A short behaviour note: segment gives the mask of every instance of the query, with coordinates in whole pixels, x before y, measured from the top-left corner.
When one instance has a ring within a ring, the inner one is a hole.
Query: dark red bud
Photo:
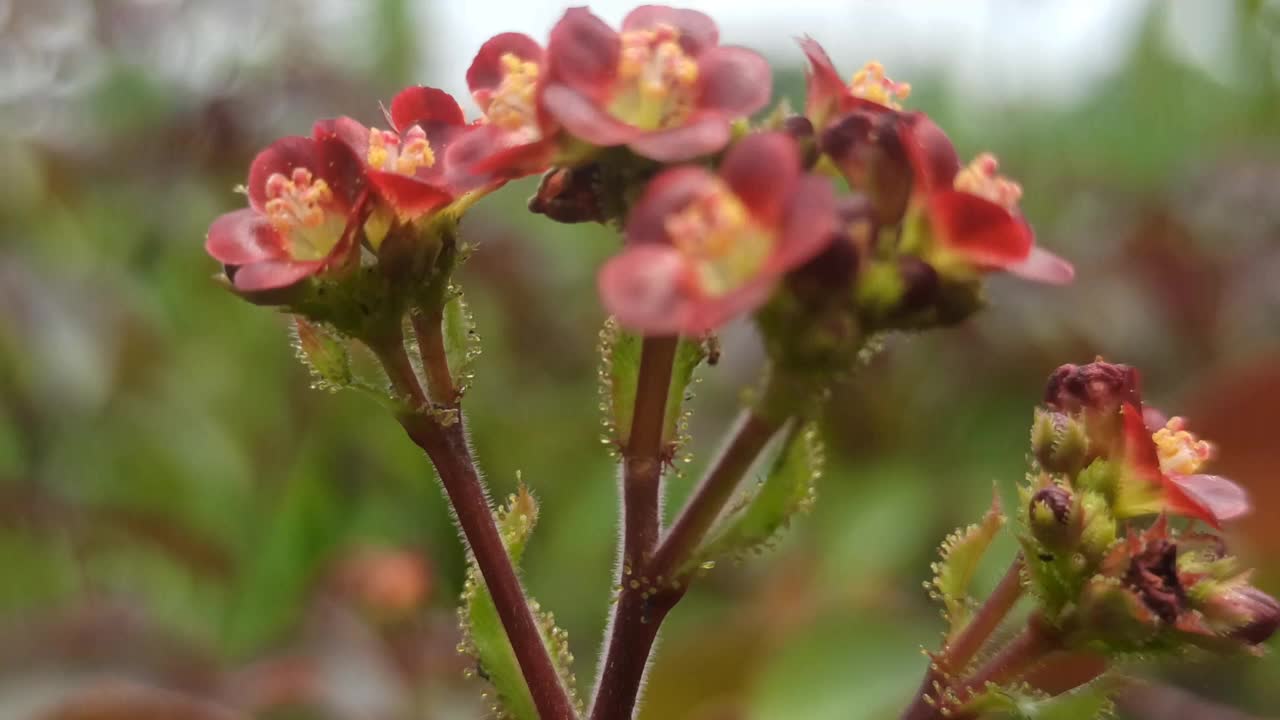
[[[828,127],[820,138],[821,149],[832,158],[851,185],[866,192],[871,197],[877,221],[884,226],[894,225],[901,221],[905,213],[912,186],[912,171],[908,158],[897,131],[898,115],[893,113],[873,114],[855,111],[844,116]]]
[[[1252,645],[1258,645],[1267,641],[1280,629],[1280,602],[1263,591],[1251,586],[1242,589],[1236,593],[1235,602],[1239,603],[1242,616],[1253,618],[1230,635],[1232,637]]]
[[[1084,365],[1065,364],[1061,366],[1050,376],[1046,389],[1044,401],[1050,408],[1068,413],[1075,413],[1084,410],[1100,411],[1105,414],[1117,413],[1122,403],[1129,402],[1141,408],[1138,374],[1133,367],[1126,365],[1108,363],[1100,360]]]
[[[1030,503],[1031,512],[1036,513],[1038,507],[1042,506],[1051,511],[1055,522],[1062,525],[1066,525],[1069,519],[1072,505],[1072,496],[1066,489],[1056,486],[1041,489],[1033,496]]]
[[[528,205],[530,212],[542,214],[555,221],[568,224],[587,222],[599,222],[603,220],[599,199],[599,165],[592,164],[576,168],[557,168],[545,173],[534,196],[530,198]]]

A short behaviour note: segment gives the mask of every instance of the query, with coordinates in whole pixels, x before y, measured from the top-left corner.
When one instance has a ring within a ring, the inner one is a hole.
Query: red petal
[[[551,31],[547,52],[548,74],[551,82],[559,82],[591,97],[601,99],[607,94],[614,79],[620,54],[620,36],[586,8],[570,8]]]
[[[1033,247],[1025,260],[1006,268],[1008,272],[1029,280],[1055,285],[1066,285],[1071,283],[1074,277],[1074,268],[1069,262],[1048,251],[1038,247]]]
[[[293,169],[300,166],[314,170],[314,141],[308,138],[299,136],[290,136],[275,141],[255,157],[250,166],[247,188],[251,206],[261,211],[267,202],[265,187],[267,178],[276,173],[289,176]]]
[[[698,57],[699,108],[719,111],[730,116],[746,116],[754,113],[766,105],[770,99],[772,87],[772,76],[770,67],[766,60],[756,52],[736,47],[714,47]]]
[[[1156,483],[1162,476],[1157,449],[1151,434],[1147,429],[1142,412],[1133,403],[1124,402],[1121,409],[1123,423],[1124,441],[1127,459],[1132,469],[1149,482]]]
[[[1026,261],[1034,244],[1034,238],[1027,224],[1003,207],[977,195],[950,189],[934,193],[929,197],[930,217],[940,238],[949,249],[962,255],[971,263],[987,269],[1004,269]]]
[[[325,136],[314,141],[314,154],[311,169],[316,176],[326,181],[333,191],[338,210],[344,214],[349,211],[365,187],[365,165],[362,157],[357,155],[345,140],[337,136]]]
[[[806,74],[806,113],[812,120],[829,112],[830,105],[848,90],[829,56],[819,43],[810,37],[806,36],[797,40],[809,63]]]
[[[605,263],[598,276],[598,288],[605,310],[615,316],[620,324],[628,329],[655,334],[671,334],[681,332],[692,301],[685,280],[687,270],[684,258],[673,247],[649,244],[630,247]]]
[[[700,195],[715,186],[717,178],[703,167],[684,166],[666,170],[650,181],[640,199],[632,208],[626,220],[625,240],[628,245],[669,244],[669,239],[665,224],[667,219],[674,213],[682,209]]]
[[[313,138],[317,140],[336,137],[344,142],[358,158],[366,158],[368,150],[370,129],[352,118],[343,116],[338,118],[324,119],[316,122],[313,127]]]
[[[315,273],[325,264],[324,260],[302,262],[289,260],[273,260],[244,265],[235,271],[233,283],[236,289],[243,292],[253,292],[276,289],[290,286]]]
[[[447,204],[453,200],[453,193],[448,190],[408,176],[387,172],[370,170],[368,174],[369,180],[383,199],[392,206],[400,217],[406,219],[413,219],[432,211]]]
[[[1219,528],[1221,522],[1243,517],[1252,509],[1246,491],[1231,480],[1219,476],[1198,474],[1194,475],[1171,475],[1166,477],[1166,492],[1179,502],[1179,510],[1184,514],[1199,518]]]
[[[711,154],[723,148],[731,139],[731,130],[728,119],[719,113],[710,112],[693,115],[682,125],[663,130],[644,132],[627,144],[635,154],[660,162],[680,162]]]
[[[786,204],[791,200],[792,191],[801,174],[801,163],[795,141],[782,132],[754,133],[739,141],[726,155],[719,169],[719,175],[764,226],[775,228],[780,224]]]
[[[679,43],[684,51],[691,55],[696,55],[717,45],[719,38],[717,25],[709,16],[696,10],[680,9],[657,5],[645,5],[632,10],[622,22],[622,31],[628,31],[652,29],[660,25],[666,25],[676,28],[679,32]]]
[[[256,210],[246,208],[221,215],[210,225],[205,244],[206,252],[219,262],[230,265],[244,265],[285,256],[282,239],[272,225]]]
[[[626,144],[638,138],[644,131],[618,120],[608,113],[589,97],[566,85],[552,84],[545,88],[543,102],[548,111],[571,134],[593,145],[608,147]]]
[[[448,169],[450,186],[459,189],[469,189],[486,183],[494,178],[511,179],[541,172],[549,166],[556,148],[554,141],[545,139],[531,143],[512,142],[513,135],[491,125],[480,125],[464,133],[449,147],[444,164]]]
[[[930,193],[950,188],[960,168],[960,161],[952,143],[939,126],[921,112],[902,116],[898,129],[899,137],[906,150],[915,175],[915,188],[917,192]]]
[[[474,94],[478,91],[490,91],[498,87],[504,78],[505,72],[501,61],[502,55],[511,54],[523,60],[534,62],[541,65],[544,59],[544,54],[540,45],[529,36],[519,33],[504,33],[493,37],[482,45],[467,72],[466,78],[470,91]]]
[[[680,333],[687,335],[701,335],[718,328],[738,317],[748,314],[763,305],[772,294],[777,281],[777,275],[763,274],[728,294],[714,298],[698,298],[690,302],[681,321]]]
[[[814,175],[807,175],[800,179],[788,200],[785,221],[779,245],[770,261],[771,270],[779,274],[792,270],[815,257],[827,247],[835,236],[836,226],[836,203],[833,188],[827,179]]]
[[[402,91],[393,98],[390,109],[390,116],[394,129],[399,133],[403,133],[418,124],[425,130],[437,125],[461,126],[465,124],[465,116],[457,101],[447,92],[433,87],[413,86]]]

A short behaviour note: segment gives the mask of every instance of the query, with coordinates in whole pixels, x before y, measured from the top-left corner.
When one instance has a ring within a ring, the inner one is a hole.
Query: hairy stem
[[[985,644],[1023,594],[1021,575],[1024,563],[1023,556],[1019,552],[997,586],[957,637],[943,649],[930,665],[914,700],[902,716],[904,720],[931,717],[935,706],[945,689],[944,683],[956,673],[963,671]]]
[[[696,550],[730,499],[746,473],[782,423],[773,421],[751,411],[745,411],[738,420],[729,442],[723,449],[662,541],[645,573],[660,584],[679,580],[676,576],[682,566]]]
[[[467,544],[492,598],[540,717],[544,720],[572,720],[575,716],[573,705],[556,669],[497,528],[488,496],[470,453],[461,416],[447,426],[415,409],[399,413],[398,419],[411,439],[424,450],[436,468]],[[402,339],[398,336],[374,348],[397,390],[421,406],[426,404],[426,397],[404,349]]]
[[[442,327],[443,313],[438,309],[430,312],[412,313],[411,318],[421,357],[429,395],[434,404],[444,407],[454,407],[458,399],[458,393],[449,368]]]
[[[623,544],[618,580],[619,594],[610,623],[609,638],[591,715],[594,720],[625,720],[632,716],[647,663],[661,620],[670,606],[660,609],[652,602],[652,588],[644,569],[656,545],[660,529],[660,480],[664,462],[663,433],[668,393],[678,338],[674,336],[646,337],[643,341],[632,422],[623,450]]]

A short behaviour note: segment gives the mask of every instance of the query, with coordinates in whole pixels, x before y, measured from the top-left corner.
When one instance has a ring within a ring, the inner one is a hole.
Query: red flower
[[[718,30],[714,22],[701,12],[652,5],[636,8],[624,19],[620,34],[584,8],[571,8],[553,29],[547,51],[548,77],[543,93],[544,106],[569,133],[593,145],[604,147],[626,145],[637,154],[662,162],[684,161],[713,153],[724,147],[731,138],[730,121],[761,109],[769,100],[772,74],[766,61],[753,51],[718,45]]]
[[[604,306],[626,327],[650,333],[700,334],[759,306],[768,298],[780,276],[817,255],[830,239],[834,226],[834,199],[830,185],[822,178],[803,174],[795,141],[780,132],[749,135],[728,152],[716,175],[698,166],[684,166],[667,170],[652,180],[626,222],[626,249],[603,267],[598,280]]]
[[[412,220],[450,203],[461,193],[474,188],[478,183],[466,180],[451,171],[444,159],[451,145],[469,130],[462,110],[450,95],[436,88],[415,86],[403,90],[393,99],[387,117],[393,130],[370,129],[350,118],[320,121],[315,128],[316,137],[336,137],[346,142],[364,163],[369,183],[401,219]]]
[[[913,175],[912,201],[927,219],[934,240],[943,252],[941,260],[958,260],[962,265],[982,271],[1003,270],[1031,280],[1054,284],[1067,284],[1073,279],[1074,271],[1070,263],[1035,245],[1034,232],[1017,207],[1021,196],[1020,186],[999,174],[997,160],[991,154],[981,154],[967,167],[961,169],[953,146],[936,124],[921,113],[905,115],[898,125],[899,138],[909,160]]]
[[[1122,408],[1124,428],[1125,462],[1133,476],[1149,490],[1159,489],[1158,508],[1147,508],[1200,519],[1215,527],[1245,514],[1251,509],[1245,490],[1224,477],[1197,473],[1202,465],[1211,458],[1212,447],[1187,431],[1185,421],[1177,417],[1170,419],[1165,427],[1151,433],[1144,421],[1144,413],[1134,403],[1126,402]]]
[[[806,74],[806,99],[805,114],[820,133],[835,116],[855,111],[868,112],[874,114],[901,110],[899,102],[909,96],[911,89],[910,84],[895,82],[886,76],[883,66],[878,62],[869,62],[853,76],[848,85],[843,81],[829,56],[819,43],[809,37],[799,38],[799,43],[809,62]]]
[[[224,214],[211,223],[206,240],[206,251],[225,265],[235,288],[248,294],[290,286],[307,277],[345,266],[357,256],[356,233],[366,214],[365,187],[361,163],[348,146],[329,134],[315,138],[287,137],[277,141],[259,154],[251,164],[247,188],[250,207]]]
[[[472,95],[485,117],[476,129],[462,138],[450,152],[449,165],[476,175],[510,178],[541,172],[549,166],[558,148],[558,126],[542,105],[541,98],[545,75],[545,52],[531,37],[517,33],[505,33],[493,37],[481,47],[468,70],[466,78]]]

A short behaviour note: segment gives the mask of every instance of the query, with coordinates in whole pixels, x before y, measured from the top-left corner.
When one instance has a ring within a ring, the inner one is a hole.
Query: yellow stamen
[[[1195,435],[1186,429],[1187,423],[1182,417],[1172,417],[1165,426],[1152,435],[1156,445],[1162,471],[1166,473],[1185,474],[1195,474],[1213,455],[1213,446]]]
[[[435,163],[434,152],[421,127],[415,126],[401,136],[391,131],[371,129],[366,160],[369,166],[375,169],[411,176],[421,168],[431,168]]]
[[[283,232],[296,228],[317,228],[325,221],[324,205],[332,201],[333,197],[332,191],[324,180],[315,178],[307,168],[295,167],[289,177],[275,172],[267,178],[265,192],[268,199],[265,205],[266,214],[274,227]]]
[[[905,100],[909,97],[911,90],[910,84],[896,82],[886,76],[883,65],[877,61],[871,61],[853,75],[849,86],[850,92],[855,96],[894,109],[901,109],[900,101]]]
[[[670,126],[683,120],[693,108],[699,71],[697,61],[689,56],[679,44],[679,31],[670,25],[660,25],[651,29],[628,31],[621,34],[622,47],[617,75],[621,85],[611,108],[618,117],[639,126],[651,129]]]
[[[1010,210],[1016,208],[1022,195],[1022,190],[1019,184],[999,174],[998,160],[991,153],[981,153],[971,163],[957,174],[953,182],[955,189],[982,197]]]
[[[710,295],[722,295],[739,287],[759,270],[772,246],[771,237],[756,225],[747,208],[727,187],[717,186],[665,221],[665,228],[673,244],[695,267],[703,290]]]
[[[537,63],[523,59],[513,53],[506,53],[500,59],[504,73],[502,81],[494,91],[488,101],[485,112],[488,121],[506,130],[538,133],[536,102],[536,94],[540,68]]]

